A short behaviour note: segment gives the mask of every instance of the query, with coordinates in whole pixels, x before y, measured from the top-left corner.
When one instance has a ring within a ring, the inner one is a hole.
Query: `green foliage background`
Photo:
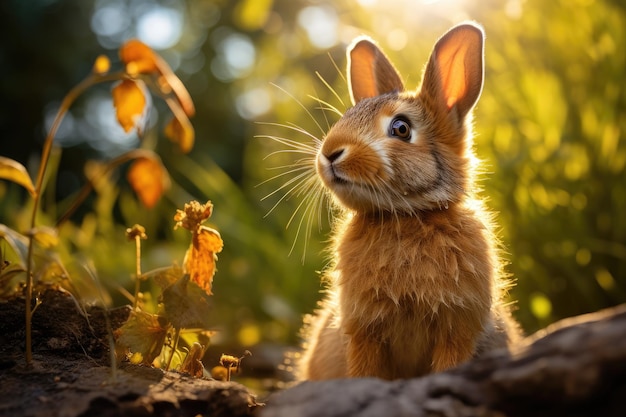
[[[211,224],[221,232],[226,246],[219,260],[214,289],[214,322],[222,342],[244,346],[260,342],[295,343],[302,313],[312,311],[321,289],[317,273],[327,262],[321,254],[328,230],[325,214],[307,243],[294,227],[284,228],[299,201],[289,198],[266,216],[281,194],[261,200],[282,184],[278,181],[263,182],[274,174],[269,168],[294,161],[283,154],[264,159],[279,148],[256,134],[285,134],[284,130],[255,122],[294,123],[319,136],[337,117],[318,111],[313,95],[344,110],[349,99],[343,75],[345,47],[352,37],[364,33],[377,39],[404,76],[409,87],[417,87],[423,65],[435,40],[453,24],[468,18],[481,23],[486,31],[486,85],[475,113],[476,149],[487,169],[482,184],[499,221],[510,272],[518,280],[511,297],[517,301],[517,315],[529,333],[559,318],[591,311],[626,301],[626,113],[624,78],[626,74],[626,6],[620,1],[602,0],[412,1],[238,0],[145,0],[134,2],[119,0],[39,0],[28,3],[12,0],[0,4],[1,61],[0,78],[0,154],[19,160],[34,172],[45,128],[45,118],[66,92],[89,72],[94,58],[104,52],[115,62],[120,39],[95,34],[90,23],[98,10],[111,6],[131,15],[125,34],[131,37],[142,11],[162,7],[180,12],[183,34],[174,46],[158,51],[174,68],[191,93],[199,112],[193,120],[198,142],[190,155],[181,155],[159,136],[160,108],[154,112],[144,146],[155,146],[170,170],[174,184],[161,203],[149,212],[140,206],[125,183],[123,172],[94,194],[86,206],[61,232],[66,243],[64,256],[73,271],[72,280],[86,300],[96,294],[91,278],[84,271],[86,262],[92,262],[114,305],[124,302],[118,287],[130,288],[134,249],[125,239],[123,229],[137,222],[144,225],[150,238],[145,245],[144,270],[181,261],[189,239],[183,231],[172,231],[174,210],[190,199],[212,200],[215,206]],[[51,224],[84,180],[83,169],[88,160],[112,156],[124,146],[96,147],[94,139],[106,144],[113,133],[93,120],[95,108],[90,100],[108,95],[108,86],[82,99],[72,110],[73,123],[65,125],[63,150],[57,154],[58,174],[50,178],[41,221]],[[27,198],[20,189],[4,182],[0,184],[0,222],[25,231]],[[337,35],[327,46],[315,47],[315,38],[324,39],[320,30],[307,33],[310,12],[320,13]],[[229,69],[228,54],[241,48],[233,39],[254,47],[252,65]],[[319,80],[316,71],[337,92],[343,103]],[[309,108],[316,121],[301,108]],[[303,134],[292,139],[308,140]]]

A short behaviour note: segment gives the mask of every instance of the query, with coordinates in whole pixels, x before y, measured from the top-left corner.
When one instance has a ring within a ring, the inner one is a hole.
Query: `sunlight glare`
[[[421,27],[423,23],[436,22],[442,19],[448,20],[452,23],[456,23],[461,20],[467,19],[471,19],[471,8],[477,5],[477,2],[469,0],[356,0],[358,4],[372,13],[379,19],[383,20],[388,19],[393,19],[399,26],[404,25],[408,28],[412,27],[415,28],[414,23],[419,22]],[[387,32],[387,29],[381,29],[380,33],[388,33],[389,42],[396,48],[403,43],[402,36],[399,32],[393,35]],[[514,3],[522,0],[508,0]],[[396,12],[401,10],[401,14]]]
[[[236,107],[239,114],[244,118],[248,120],[252,120],[259,116],[268,112],[271,108],[271,98],[266,88],[253,88],[238,96],[236,100]]]
[[[413,0],[357,0],[357,2],[360,6],[368,8],[378,6],[384,6],[388,7],[390,3],[397,4],[395,5],[404,4],[406,7],[402,9],[405,10],[410,9],[410,6],[415,6],[415,2],[422,5],[428,6],[436,4],[444,5],[450,7],[454,7],[460,8],[466,0],[420,0],[418,3]],[[456,6],[453,5],[456,3]]]
[[[314,6],[309,6],[301,10],[298,16],[298,22],[305,30],[312,45],[320,49],[327,49],[335,45],[338,41],[338,33],[339,19],[334,9],[328,7]]]
[[[127,8],[123,5],[118,3],[112,3],[96,8],[91,18],[91,28],[96,35],[100,44],[107,48],[115,48],[126,38],[132,33],[131,22]]]
[[[407,31],[401,28],[397,28],[389,32],[387,36],[386,40],[390,48],[394,50],[402,50],[407,44],[408,40],[408,36]]]
[[[140,40],[155,49],[166,49],[175,45],[179,40],[182,34],[182,17],[179,11],[170,8],[160,7],[154,7],[139,17],[137,25],[137,34]]]

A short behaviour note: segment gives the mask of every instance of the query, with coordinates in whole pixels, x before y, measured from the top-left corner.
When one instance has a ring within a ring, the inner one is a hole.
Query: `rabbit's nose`
[[[340,150],[336,150],[330,153],[330,155],[325,155],[328,161],[331,163],[335,161],[344,153],[344,149],[338,149]]]

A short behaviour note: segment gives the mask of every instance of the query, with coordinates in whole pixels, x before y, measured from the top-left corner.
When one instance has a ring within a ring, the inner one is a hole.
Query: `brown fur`
[[[399,74],[374,43],[364,38],[357,40],[349,50],[349,70],[351,93],[354,104],[332,128],[321,145],[317,158],[317,173],[343,211],[335,223],[332,250],[333,263],[325,275],[329,282],[329,294],[308,328],[308,345],[300,365],[300,376],[305,379],[374,376],[389,379],[412,377],[449,368],[489,349],[506,346],[518,338],[518,329],[501,297],[505,286],[489,216],[475,195],[473,182],[475,161],[471,148],[470,113],[482,90],[483,33],[480,28],[470,23],[453,28],[437,42],[426,67],[421,88],[415,92],[405,92]],[[398,115],[410,125],[410,141],[393,137],[390,124]]]

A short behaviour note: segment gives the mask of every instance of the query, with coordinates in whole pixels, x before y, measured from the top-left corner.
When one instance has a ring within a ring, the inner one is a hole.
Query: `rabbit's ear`
[[[403,91],[404,87],[399,74],[385,55],[371,39],[365,37],[361,37],[356,39],[348,49],[348,73],[351,98],[353,105],[365,98],[374,97],[386,93]]]
[[[466,116],[478,99],[481,93],[484,73],[483,60],[483,48],[484,35],[483,31],[479,26],[467,23],[455,27],[442,36],[435,46],[425,71],[422,86],[422,92],[431,96],[441,107],[448,111],[455,108],[460,119]]]

